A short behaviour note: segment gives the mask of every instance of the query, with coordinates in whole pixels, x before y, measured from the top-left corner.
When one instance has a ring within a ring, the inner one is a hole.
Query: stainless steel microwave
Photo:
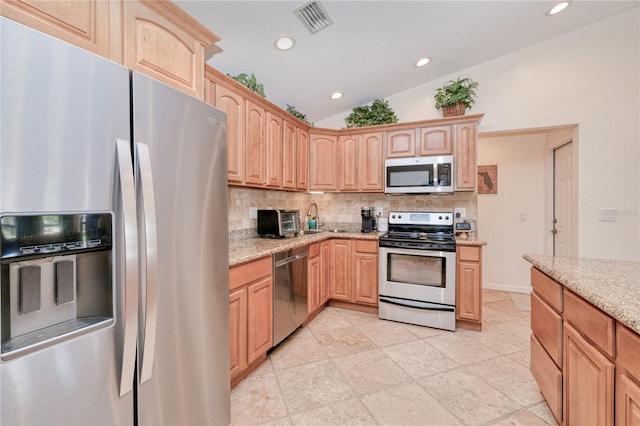
[[[385,194],[391,194],[445,193],[454,191],[454,167],[453,156],[450,155],[436,156],[401,158],[385,159]]]

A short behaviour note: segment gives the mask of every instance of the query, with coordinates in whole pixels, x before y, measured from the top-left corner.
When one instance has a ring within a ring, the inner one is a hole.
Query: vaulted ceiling
[[[177,0],[177,4],[222,38],[216,45],[223,50],[208,59],[210,65],[228,74],[253,73],[264,86],[267,99],[285,109],[288,103],[307,115],[310,120],[316,122],[370,102],[456,73],[473,66],[637,7],[639,1],[598,1],[576,0],[563,12],[554,16],[544,15],[556,2],[540,1],[320,1],[333,24],[312,35],[292,12],[308,1],[238,1]],[[291,35],[296,41],[295,47],[287,52],[274,49],[274,40],[281,35]],[[421,57],[432,58],[428,65],[418,68],[414,64]],[[330,100],[330,94],[340,90],[345,94],[340,100]]]

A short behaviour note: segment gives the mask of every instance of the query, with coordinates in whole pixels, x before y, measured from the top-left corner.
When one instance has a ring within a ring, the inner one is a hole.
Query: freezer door
[[[114,204],[119,186],[116,180],[116,139],[130,140],[129,93],[129,71],[121,66],[0,17],[0,78],[1,82],[0,169],[0,214],[105,212],[116,215]],[[122,355],[119,330],[122,314],[115,301],[120,295],[117,285],[120,281],[113,265],[122,252],[115,245],[111,256],[96,257],[101,263],[98,268],[114,280],[114,291],[96,294],[92,297],[113,297],[115,321],[109,326],[10,360],[0,360],[0,424],[117,424],[122,425],[133,424],[133,391],[120,398],[119,391]],[[9,292],[8,277],[3,273],[0,279],[0,292],[4,303]],[[5,316],[0,321],[3,331],[8,324]]]
[[[134,138],[136,143],[148,148],[155,203],[155,220],[157,248],[157,294],[153,294],[153,287],[141,286],[140,337],[139,348],[145,348],[139,365],[138,418],[140,425],[182,424],[228,424],[230,420],[229,369],[229,318],[228,255],[226,114],[194,98],[147,77],[133,72],[134,108]],[[150,324],[152,316],[147,317],[149,297],[157,297],[156,324]],[[155,338],[153,366],[149,372],[149,345],[145,345],[146,338]],[[141,247],[145,246],[145,236],[140,233]],[[148,274],[149,268],[143,261],[142,270]],[[141,258],[149,257],[143,248]]]

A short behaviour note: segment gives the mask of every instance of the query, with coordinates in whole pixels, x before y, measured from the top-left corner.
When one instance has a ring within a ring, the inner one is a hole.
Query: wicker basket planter
[[[456,103],[456,104],[449,106],[444,106],[442,107],[442,111],[443,117],[458,116],[465,115],[466,108],[464,104],[462,103]]]

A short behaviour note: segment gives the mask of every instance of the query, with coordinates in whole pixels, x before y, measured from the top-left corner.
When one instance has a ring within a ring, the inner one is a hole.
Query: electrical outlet
[[[252,219],[257,219],[257,208],[255,207],[250,207],[249,210],[249,218]]]
[[[377,207],[376,210],[377,216],[382,216],[383,214],[383,207]]]
[[[613,208],[601,208],[600,211],[599,220],[602,221],[615,222],[617,219],[617,209]]]
[[[466,208],[455,208],[454,211],[454,216],[457,218],[462,218],[466,217]]]

